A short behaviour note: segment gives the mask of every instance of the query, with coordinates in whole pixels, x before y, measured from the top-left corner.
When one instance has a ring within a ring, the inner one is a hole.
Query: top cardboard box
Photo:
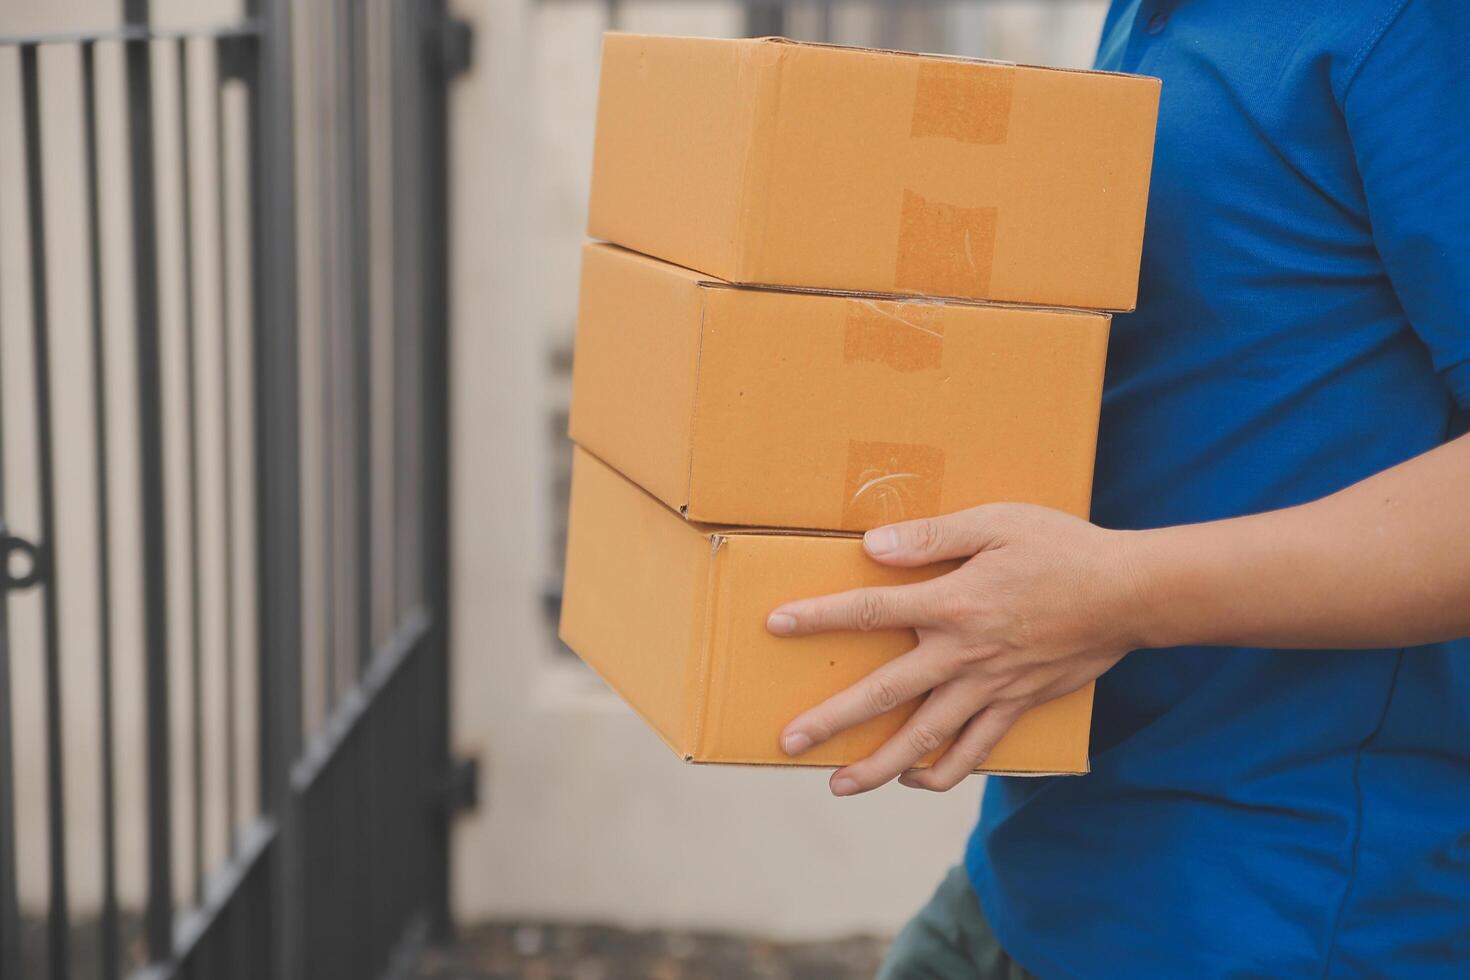
[[[782,39],[736,40],[609,34],[604,39],[588,234],[728,281],[843,291],[937,296],[1120,311],[1134,308],[1160,85],[1158,79],[789,42]]]

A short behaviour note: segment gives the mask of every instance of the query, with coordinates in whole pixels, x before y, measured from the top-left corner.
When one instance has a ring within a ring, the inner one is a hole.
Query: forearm
[[[1126,534],[1128,559],[1140,596],[1138,646],[1217,645],[1298,648],[1352,648],[1397,647],[1470,636],[1470,439],[1468,435],[1311,504],[1237,519]]]

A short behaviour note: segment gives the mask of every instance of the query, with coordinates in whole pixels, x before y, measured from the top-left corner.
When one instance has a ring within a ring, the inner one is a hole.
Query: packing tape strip
[[[862,530],[920,516],[931,516],[939,513],[945,465],[945,453],[938,448],[925,445],[851,440],[849,444],[841,523],[843,530]]]
[[[1015,74],[1014,65],[936,60],[923,60],[919,66],[911,125],[910,137],[932,137],[953,139],[961,142],[992,145],[1006,143]]]
[[[901,291],[946,296],[981,297],[988,292],[994,252],[997,215],[995,207],[964,207],[929,199],[906,188],[902,200],[894,286]],[[1007,142],[1016,68],[1012,65],[925,59],[918,68],[910,130],[910,138],[938,138],[978,145],[999,145]]]
[[[905,303],[854,298],[849,300],[844,327],[843,363],[870,363],[881,364],[901,373],[940,368],[942,362],[944,333],[943,309],[936,304]]]
[[[983,298],[988,290],[994,255],[997,215],[996,207],[962,207],[928,199],[906,188],[903,193],[894,280],[899,291],[939,296]]]

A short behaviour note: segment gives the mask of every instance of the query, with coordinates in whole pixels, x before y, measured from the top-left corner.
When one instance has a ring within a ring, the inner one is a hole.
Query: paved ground
[[[884,941],[866,937],[812,944],[780,944],[733,936],[676,932],[633,932],[609,927],[538,924],[490,924],[463,930],[460,942],[452,949],[430,951],[419,971],[420,980],[741,980],[871,980],[886,946]]]
[[[428,951],[419,968],[416,980],[871,980],[887,943],[869,936],[822,943],[780,944],[745,937],[700,933],[654,931],[638,932],[600,926],[574,926],[538,923],[506,923],[464,928],[455,947]],[[73,976],[88,978],[100,975],[96,922],[81,922],[73,932],[71,948]],[[22,929],[22,980],[42,980],[50,974],[45,960],[45,933],[43,922],[25,920]],[[141,923],[136,916],[123,917],[123,969],[142,964]]]
[[[100,933],[96,919],[73,920],[69,949],[71,976],[88,980],[101,975]],[[21,980],[48,980],[51,974],[47,956],[47,932],[44,920],[26,917],[21,920]],[[120,917],[120,969],[122,973],[144,964],[146,960],[142,934],[143,924],[139,916],[123,913]]]

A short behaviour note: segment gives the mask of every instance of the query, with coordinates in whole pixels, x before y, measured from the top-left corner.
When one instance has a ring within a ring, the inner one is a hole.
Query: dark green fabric
[[[930,900],[899,933],[877,975],[877,980],[1032,980],[1031,976],[1008,956],[991,930],[972,890],[968,876],[963,867],[955,867],[949,871]]]

